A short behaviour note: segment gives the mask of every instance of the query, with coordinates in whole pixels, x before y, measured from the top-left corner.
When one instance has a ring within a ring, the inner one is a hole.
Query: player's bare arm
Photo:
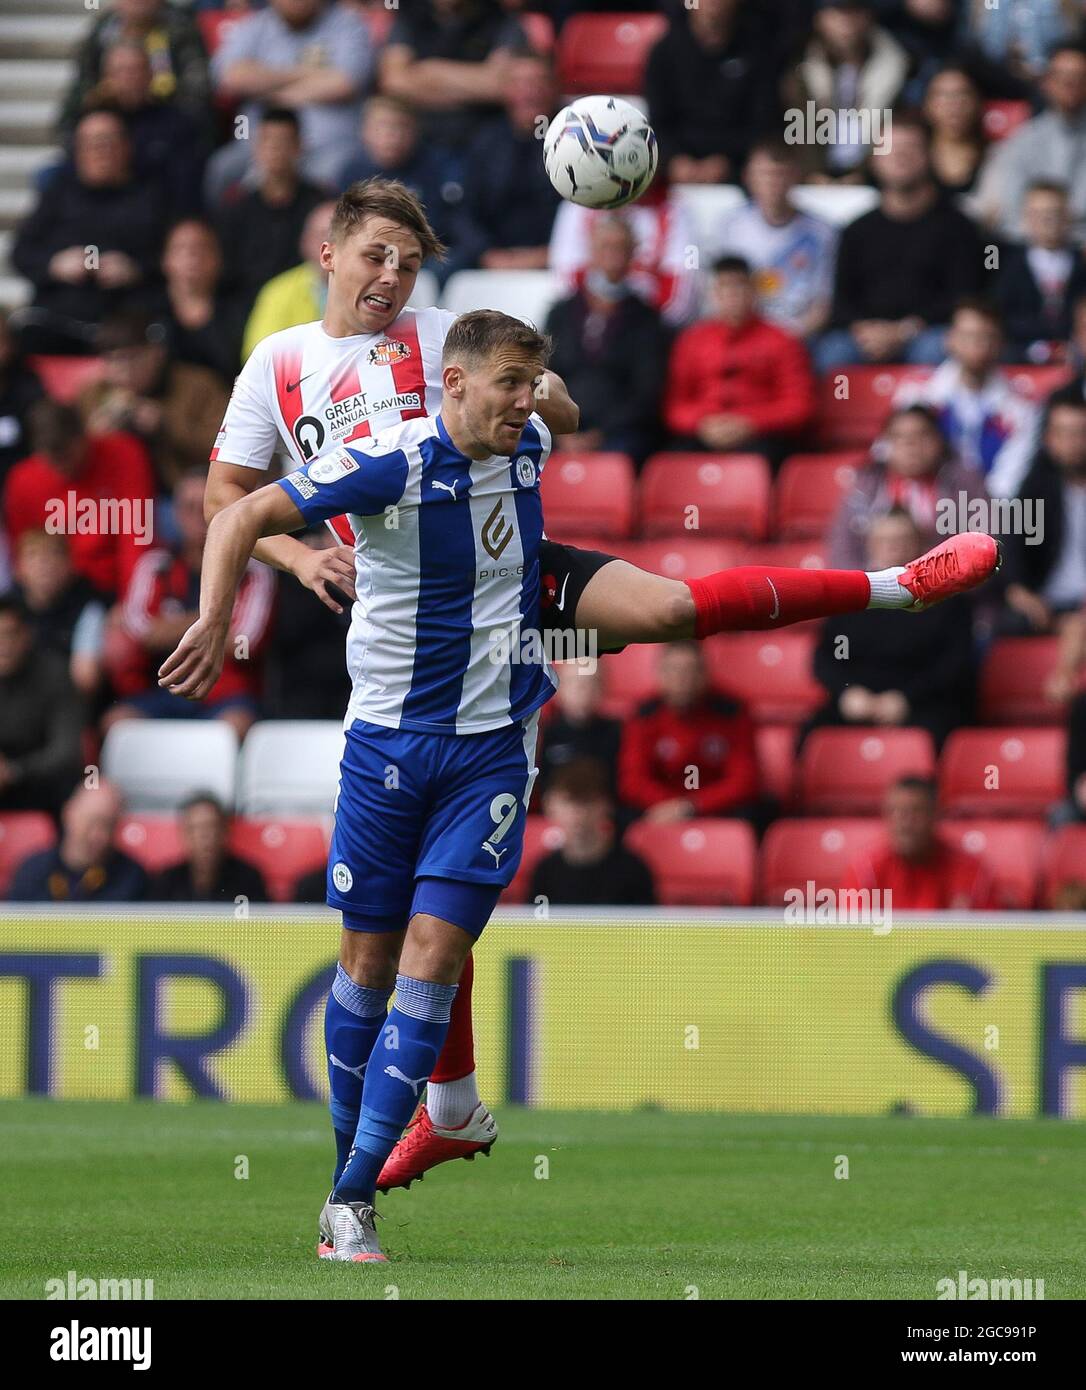
[[[354,597],[354,566],[352,549],[348,546],[337,546],[321,550],[312,549],[293,537],[285,534],[260,539],[253,548],[254,558],[293,576],[335,613],[343,613],[343,607],[329,590],[332,585],[350,598]],[[226,507],[261,489],[267,476],[261,471],[216,459],[210,465],[205,492],[205,515],[209,522]]]
[[[300,512],[283,489],[271,483],[232,503],[214,517],[208,529],[201,574],[200,615],[159,670],[159,685],[173,693],[195,701],[206,696],[220,676],[238,587],[257,541],[264,536],[276,536],[305,526]]]
[[[548,368],[542,374],[535,387],[535,411],[542,418],[553,435],[569,434],[577,430],[580,420],[580,408],[572,399],[562,378]]]

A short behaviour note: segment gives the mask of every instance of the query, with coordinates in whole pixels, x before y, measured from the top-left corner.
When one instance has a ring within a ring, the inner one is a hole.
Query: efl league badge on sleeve
[[[350,472],[358,470],[358,461],[346,450],[340,450],[329,458],[320,460],[309,467],[309,476],[311,480],[320,484],[329,484],[337,481]]]
[[[515,466],[517,478],[521,486],[526,488],[534,486],[536,482],[536,469],[533,461],[529,455],[522,455],[517,458]]]

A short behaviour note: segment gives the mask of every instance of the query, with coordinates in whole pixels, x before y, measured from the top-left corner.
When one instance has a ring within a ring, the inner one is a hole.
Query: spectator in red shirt
[[[905,776],[895,782],[886,795],[883,814],[888,843],[853,864],[845,888],[889,891],[892,910],[984,910],[998,907],[989,870],[982,859],[947,844],[938,838],[935,785],[925,777]]]
[[[657,673],[660,696],[646,703],[625,728],[620,751],[619,787],[622,800],[642,812],[653,822],[671,822],[694,816],[735,816],[760,820],[759,782],[752,720],[741,702],[709,688],[701,646],[691,640],[670,643],[660,651]]]
[[[105,433],[93,438],[87,436],[78,410],[47,398],[36,403],[30,414],[30,433],[36,452],[14,466],[7,477],[3,497],[3,519],[13,548],[27,529],[68,535],[73,566],[101,595],[113,597],[123,591],[139,558],[153,538],[154,483],[146,451],[138,440],[127,434]]]
[[[812,420],[816,408],[815,385],[806,350],[799,340],[755,314],[756,291],[749,265],[742,258],[725,256],[714,267],[711,317],[684,330],[674,342],[664,400],[664,418],[677,447],[720,451],[764,453],[774,465],[798,445],[798,433]]]
[[[269,628],[274,596],[274,577],[266,566],[251,560],[243,576],[232,617],[230,640],[222,674],[208,696],[196,705],[157,687],[157,667],[198,615],[201,567],[207,527],[202,508],[206,474],[195,469],[180,480],[173,494],[174,518],[181,539],[177,549],[155,548],[142,554],[124,596],[118,630],[114,634],[109,660],[114,687],[123,699],[106,714],[106,727],[126,718],[221,718],[233,725],[241,739],[257,716],[261,681],[261,654]]]

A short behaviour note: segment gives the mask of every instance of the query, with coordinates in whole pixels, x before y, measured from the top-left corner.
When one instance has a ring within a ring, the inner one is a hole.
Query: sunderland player
[[[549,342],[521,321],[484,309],[456,319],[443,346],[443,397],[439,416],[419,418],[332,452],[231,504],[212,520],[205,549],[199,617],[160,669],[160,684],[174,694],[201,699],[219,678],[238,584],[257,540],[347,512],[355,535],[356,593],[347,651],[352,686],[330,858],[328,897],[354,944],[349,971],[340,965],[327,1007],[333,1112],[339,1129],[357,1113],[356,1129],[321,1219],[322,1254],[341,1261],[383,1261],[376,1235],[374,1201],[379,1178],[444,1044],[457,983],[471,948],[519,864],[532,782],[539,710],[557,685],[548,661],[520,662],[509,644],[499,659],[491,633],[540,629],[543,522],[539,483],[551,446],[550,431],[531,407]],[[916,607],[950,596],[990,573],[996,549],[991,537],[958,536],[915,564],[877,576],[840,571],[852,591],[837,593],[836,604]],[[690,626],[719,620],[720,594],[703,580],[702,599],[692,593]],[[385,1017],[393,986],[397,1004]]]
[[[209,516],[260,486],[278,445],[298,466],[338,445],[356,443],[406,419],[419,418],[436,409],[440,398],[442,343],[454,316],[445,310],[406,308],[422,259],[441,250],[418,199],[397,182],[376,179],[352,186],[340,198],[321,257],[329,278],[325,319],[272,335],[258,346],[239,376],[213,453],[205,503]],[[863,574],[741,567],[684,584],[652,574],[608,555],[544,541],[541,551],[545,627],[593,629],[603,651],[632,642],[657,642],[730,630],[773,627],[868,605],[909,606],[917,596],[890,576],[876,576],[874,587]],[[441,1161],[489,1150],[497,1128],[476,1090],[470,1014],[471,960],[469,956],[454,1009],[448,1042],[417,1118],[382,1175],[381,1188],[406,1183]],[[336,587],[353,596],[354,557],[349,546],[314,552],[286,534],[260,541],[256,557],[291,573],[337,611]],[[917,586],[968,586],[986,576],[995,563],[995,544],[986,538],[962,538],[962,543],[940,548],[916,575]],[[543,371],[535,408],[552,434],[575,429],[579,414],[558,377]],[[341,963],[352,976],[352,937],[343,933]],[[343,1154],[346,1131],[336,1124],[337,1146]],[[343,1080],[330,1060],[330,1081]]]

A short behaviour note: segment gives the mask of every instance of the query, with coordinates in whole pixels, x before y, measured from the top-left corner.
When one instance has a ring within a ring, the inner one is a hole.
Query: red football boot
[[[981,532],[966,532],[952,536],[919,558],[909,563],[898,577],[898,583],[912,594],[915,601],[905,611],[921,611],[960,593],[966,592],[984,582],[998,570],[1002,562],[1002,549],[998,540]]]
[[[420,1105],[403,1136],[390,1155],[378,1177],[377,1190],[383,1193],[394,1187],[407,1187],[426,1172],[441,1163],[462,1158],[473,1160],[476,1153],[488,1154],[497,1138],[497,1126],[493,1116],[481,1102],[463,1125],[454,1129],[435,1127],[424,1104]]]

